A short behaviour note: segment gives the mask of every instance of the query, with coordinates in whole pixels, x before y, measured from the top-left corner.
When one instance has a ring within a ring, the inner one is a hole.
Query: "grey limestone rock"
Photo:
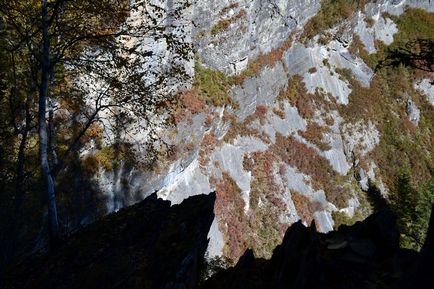
[[[417,126],[419,124],[420,118],[420,110],[416,105],[411,99],[408,99],[406,105],[406,112],[409,119],[413,124]]]
[[[428,101],[430,102],[430,104],[434,106],[434,80],[432,79],[426,78],[415,82],[414,85],[415,89],[416,89],[426,96]]]

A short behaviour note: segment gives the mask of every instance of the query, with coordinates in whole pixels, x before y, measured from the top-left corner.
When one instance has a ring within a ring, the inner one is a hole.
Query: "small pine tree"
[[[434,176],[431,180],[421,191],[415,190],[411,183],[410,172],[405,172],[400,174],[395,184],[395,188],[391,196],[391,206],[398,218],[397,222],[401,233],[401,246],[405,248],[420,250],[425,238],[431,211],[431,207],[434,202]]]

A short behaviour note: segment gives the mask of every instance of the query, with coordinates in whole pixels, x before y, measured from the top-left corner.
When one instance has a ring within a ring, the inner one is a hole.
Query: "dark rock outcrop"
[[[215,194],[191,197],[179,205],[170,206],[170,202],[158,199],[153,195],[137,205],[124,209],[101,220],[87,227],[73,236],[64,246],[47,256],[36,257],[19,265],[9,269],[6,274],[4,288],[45,288],[105,288],[179,288],[188,289],[195,288],[199,277],[199,270],[208,244],[207,235],[214,217],[213,211],[215,198]]]
[[[173,289],[324,289],[409,289],[434,288],[434,275],[432,271],[434,260],[434,213],[432,216],[425,244],[420,252],[399,248],[399,233],[394,215],[387,210],[379,212],[351,226],[341,226],[338,230],[325,234],[317,233],[314,222],[308,229],[300,221],[288,229],[281,244],[274,251],[271,260],[256,259],[251,250],[247,250],[234,267],[220,270],[213,276],[199,285],[204,256],[208,241],[207,235],[214,216],[213,211],[215,195],[191,197],[181,204],[171,207],[169,202],[160,200],[154,195],[141,203],[109,216],[87,227],[72,237],[65,245],[49,255],[34,258],[10,269],[6,275],[5,284],[0,288],[57,288],[140,288]]]
[[[433,240],[434,236],[434,213],[431,219],[430,230],[424,247],[420,253],[399,248],[399,234],[393,214],[387,211],[383,211],[368,217],[364,222],[359,222],[352,226],[341,226],[338,231],[334,231],[327,234],[316,233],[314,224],[309,228],[304,227],[301,223],[294,224],[286,233],[282,243],[274,251],[271,260],[255,259],[251,251],[247,251],[236,266],[219,272],[204,283],[201,288],[205,289],[309,289],[313,288],[324,289],[388,288],[434,288],[434,274],[430,273],[433,267],[434,259]]]

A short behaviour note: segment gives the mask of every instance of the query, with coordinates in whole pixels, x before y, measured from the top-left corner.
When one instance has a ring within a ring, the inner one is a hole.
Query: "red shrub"
[[[266,116],[268,109],[265,105],[260,105],[256,107],[256,110],[254,114],[257,118],[259,118],[261,125],[263,125],[265,121]]]
[[[292,192],[291,195],[292,200],[297,211],[298,216],[300,217],[302,221],[306,222],[309,226],[313,219],[314,209],[309,198],[305,196],[295,192]]]
[[[198,113],[202,111],[205,105],[203,101],[198,98],[197,93],[195,90],[192,90],[188,91],[182,92],[180,97],[182,102],[183,106],[193,114]]]
[[[227,246],[224,253],[230,260],[235,261],[243,254],[247,247],[247,241],[250,234],[248,233],[249,229],[247,217],[244,213],[244,201],[241,195],[241,191],[235,182],[231,178],[228,173],[224,172],[223,174],[223,178],[217,182],[215,209],[215,212],[219,222],[219,228],[227,239]]]
[[[286,163],[298,169],[303,173],[312,177],[314,181],[324,184],[329,182],[330,179],[336,176],[336,175],[330,166],[327,160],[320,156],[318,154],[315,149],[309,147],[305,144],[298,141],[292,135],[286,138],[279,134],[276,137],[276,143],[271,149]]]
[[[202,142],[202,147],[214,147],[216,145],[217,141],[216,137],[215,137],[214,133],[210,132],[212,133],[205,134],[203,139]]]
[[[181,108],[177,108],[174,112],[172,116],[174,124],[178,124],[184,120],[186,116],[186,114],[185,110]]]

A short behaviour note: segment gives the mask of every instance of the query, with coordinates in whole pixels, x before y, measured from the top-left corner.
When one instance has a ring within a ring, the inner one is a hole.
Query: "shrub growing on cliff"
[[[401,247],[419,250],[424,242],[429,223],[431,207],[434,202],[434,178],[419,191],[414,188],[411,182],[410,175],[408,172],[404,171],[397,179],[393,193],[391,197],[392,208],[398,217],[398,224],[401,234]]]
[[[219,106],[230,105],[236,107],[237,105],[228,94],[228,91],[231,86],[235,84],[235,82],[232,78],[228,77],[222,72],[215,70],[210,69],[203,66],[198,59],[196,59],[195,66],[195,71],[196,75],[194,85],[198,90],[198,97],[209,105]]]
[[[303,39],[309,39],[322,32],[326,30],[331,28],[341,21],[351,16],[355,11],[359,9],[363,9],[367,1],[365,0],[324,0],[321,4],[321,8],[317,15],[310,19],[304,28]]]

